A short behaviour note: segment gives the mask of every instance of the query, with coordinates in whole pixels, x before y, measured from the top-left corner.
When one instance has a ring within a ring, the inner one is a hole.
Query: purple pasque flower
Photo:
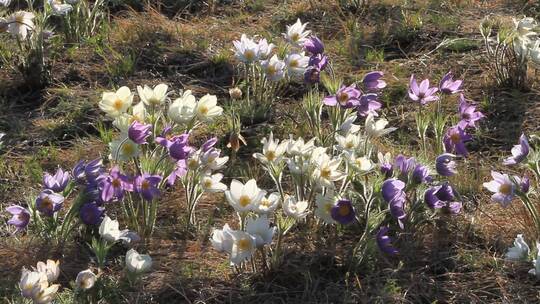
[[[380,170],[385,176],[387,178],[391,177],[393,173],[393,165],[390,163],[381,163],[380,166]]]
[[[358,106],[357,107],[357,114],[362,117],[365,117],[371,114],[374,116],[378,116],[377,110],[379,110],[382,106],[382,104],[378,101],[378,97],[377,94],[370,93],[368,94],[364,94],[360,97]]]
[[[404,209],[404,205],[406,201],[406,194],[404,191],[405,187],[405,183],[402,181],[394,178],[386,180],[382,185],[381,192],[384,200],[389,203],[390,211],[391,215],[398,220],[399,225],[403,230],[403,225],[402,221],[406,216]]]
[[[449,153],[443,153],[436,158],[435,165],[436,170],[439,175],[447,177],[455,175],[457,172],[457,164],[454,160],[456,157],[456,155]]]
[[[87,225],[99,225],[104,217],[105,209],[104,207],[99,205],[97,202],[93,201],[89,202],[82,205],[79,212],[80,217],[83,223]]]
[[[305,41],[303,46],[305,50],[313,55],[316,55],[324,53],[324,45],[322,41],[317,37],[315,36],[311,36]]]
[[[500,204],[504,207],[507,207],[514,198],[516,189],[516,185],[512,179],[506,174],[502,174],[495,171],[491,171],[491,175],[493,179],[489,182],[483,183],[483,187],[484,187],[489,191],[493,193],[491,197],[492,200]]]
[[[158,175],[152,175],[145,173],[140,176],[137,176],[135,180],[135,188],[136,192],[140,194],[142,198],[148,201],[152,201],[155,197],[159,196],[160,192],[158,186],[162,179],[162,177]]]
[[[150,136],[151,132],[152,125],[150,124],[145,124],[141,123],[136,120],[134,120],[130,125],[128,129],[128,138],[137,144],[141,145],[146,143],[146,139]]]
[[[380,79],[384,76],[384,73],[380,71],[374,71],[366,74],[365,75],[362,81],[363,83],[365,88],[369,91],[376,91],[385,88],[387,84],[386,83],[385,81]]]
[[[333,219],[341,224],[348,224],[354,221],[355,217],[355,211],[350,200],[346,199],[340,199],[331,209],[331,216]]]
[[[31,215],[29,211],[25,208],[22,207],[18,205],[12,205],[8,207],[7,206],[6,211],[9,212],[12,216],[12,218],[7,221],[8,224],[17,227],[16,232],[23,230],[27,227],[30,221]]]
[[[326,67],[328,63],[328,57],[325,55],[321,54],[317,54],[310,57],[308,64],[309,67],[314,67],[318,69],[318,71],[323,71]]]
[[[320,79],[320,72],[321,72],[318,68],[314,67],[308,67],[304,73],[304,82],[308,84],[312,84],[319,83]]]
[[[103,173],[104,169],[102,164],[102,160],[99,158],[88,162],[88,163],[83,160],[79,161],[72,170],[72,174],[76,181],[83,184],[86,182],[91,183],[95,183],[96,179]]]
[[[459,108],[459,112],[460,120],[458,124],[462,129],[466,129],[467,127],[476,128],[476,122],[486,117],[480,112],[476,110],[476,106],[472,104],[468,103],[463,94],[460,94],[459,100],[460,100]]]
[[[172,158],[176,160],[187,159],[190,153],[192,152],[193,148],[189,146],[189,133],[183,133],[183,134],[175,136],[169,139],[162,137],[157,137],[156,140],[157,143],[163,146],[168,150],[169,154]]]
[[[411,75],[408,94],[410,99],[414,101],[419,102],[422,106],[430,102],[438,100],[440,98],[435,94],[439,89],[435,87],[429,87],[429,80],[425,79],[418,85],[414,75]]]
[[[390,255],[394,255],[398,254],[398,250],[392,245],[392,239],[387,235],[389,230],[389,227],[383,226],[385,227],[380,227],[380,228],[376,235],[376,241],[378,246],[381,251],[385,253]]]
[[[182,177],[187,173],[187,169],[186,160],[180,160],[176,162],[175,168],[169,175],[166,179],[167,182],[166,182],[168,186],[173,186],[176,181],[177,178]]]
[[[429,169],[425,166],[421,164],[417,164],[414,169],[412,173],[412,181],[416,184],[428,183],[432,181],[432,177],[430,176]]]
[[[444,75],[440,82],[439,87],[440,91],[444,94],[450,95],[461,91],[460,88],[462,84],[462,80],[453,80],[453,76],[452,72],[448,72],[448,73]]]
[[[450,153],[454,152],[455,154],[460,155],[467,158],[468,152],[465,146],[465,142],[472,140],[472,136],[468,134],[459,126],[454,126],[449,128],[444,136],[443,141],[445,147],[446,153]]]
[[[128,176],[121,174],[120,170],[118,166],[114,166],[110,171],[108,175],[104,175],[100,176],[101,200],[104,202],[109,202],[115,200],[122,200],[125,191],[133,191],[133,186]]]
[[[428,207],[432,209],[441,209],[445,212],[451,214],[458,214],[462,207],[462,203],[454,201],[455,197],[453,189],[447,182],[441,185],[429,188],[424,195],[424,200]]]
[[[201,150],[204,152],[206,152],[213,148],[217,142],[218,141],[217,137],[214,137],[208,140],[201,146]]]
[[[519,139],[519,143],[518,145],[514,145],[511,151],[512,156],[506,158],[503,162],[504,165],[515,165],[519,163],[520,163],[526,159],[530,151],[530,147],[527,138],[525,134],[522,134]]]
[[[351,84],[350,86],[346,86],[342,85],[340,89],[336,93],[335,95],[325,97],[323,100],[324,105],[333,106],[339,105],[343,108],[351,108],[359,105],[359,99],[362,94],[361,91],[356,88],[356,84]]]
[[[45,189],[49,189],[53,191],[54,192],[60,192],[64,191],[64,190],[70,181],[71,179],[69,172],[65,171],[64,171],[60,168],[59,167],[54,175],[52,175],[47,172],[44,173],[43,180],[43,185]]]
[[[36,209],[46,216],[53,216],[54,213],[61,209],[65,198],[61,195],[56,193],[49,189],[44,189],[38,196],[36,200]]]
[[[407,177],[410,172],[416,167],[417,163],[415,158],[413,157],[408,158],[403,155],[400,154],[395,158],[394,163],[394,167],[398,169],[400,171],[400,175],[404,177]]]
[[[530,189],[530,180],[528,176],[525,176],[520,180],[519,184],[521,192],[526,193],[528,193]]]

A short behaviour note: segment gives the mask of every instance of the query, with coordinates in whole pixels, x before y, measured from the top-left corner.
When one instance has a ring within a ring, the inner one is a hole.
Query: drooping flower
[[[267,216],[263,214],[264,215],[259,215],[256,219],[248,218],[246,224],[246,232],[250,234],[255,237],[255,243],[257,247],[261,247],[268,244],[271,244],[273,236],[277,228],[275,227],[270,227],[270,222]]]
[[[87,225],[97,225],[101,223],[103,216],[105,212],[105,207],[101,206],[94,201],[93,202],[89,202],[82,205],[79,212],[82,222]]]
[[[230,190],[225,191],[225,195],[230,205],[239,213],[249,211],[255,210],[262,199],[265,196],[266,192],[258,188],[256,181],[254,179],[250,179],[245,185],[239,181],[235,179],[231,180]]]
[[[362,81],[364,85],[365,88],[370,91],[376,91],[385,88],[387,84],[384,80],[380,80],[384,75],[384,73],[380,71],[374,71],[366,74],[365,75]]]
[[[159,192],[158,186],[162,179],[162,177],[158,175],[151,175],[147,173],[143,173],[141,176],[137,176],[135,180],[135,188],[136,192],[140,194],[142,198],[148,201],[152,201],[156,197],[160,195],[160,190]]]
[[[128,129],[128,138],[137,144],[142,145],[140,144],[145,144],[146,142],[147,137],[150,136],[151,132],[152,125],[148,124],[144,124],[139,122],[135,120],[131,124]]]
[[[341,224],[349,224],[354,221],[355,217],[355,211],[350,200],[346,199],[341,199],[337,201],[337,202],[333,207],[332,205],[331,214],[331,215],[333,219]]]
[[[128,108],[132,105],[133,97],[131,90],[127,87],[123,86],[115,92],[104,92],[101,100],[99,104],[100,109],[113,118],[119,117],[121,115],[126,112]]]
[[[195,113],[198,119],[204,122],[209,122],[213,121],[216,117],[221,116],[223,112],[223,108],[217,105],[217,96],[207,94],[200,98],[200,99],[197,103],[195,109]]]
[[[164,103],[167,97],[167,93],[168,87],[166,84],[159,84],[152,88],[146,85],[143,87],[137,85],[137,90],[139,97],[144,104],[148,106],[157,106]]]
[[[476,110],[476,106],[468,103],[462,93],[459,98],[460,102],[459,107],[460,122],[459,120],[458,126],[465,130],[468,127],[472,128],[476,128],[476,122],[486,117],[480,112]]]
[[[230,254],[232,250],[233,243],[232,234],[233,230],[229,226],[228,224],[224,224],[223,229],[214,229],[212,233],[212,237],[210,240],[212,245],[214,249],[220,252],[226,252]]]
[[[459,126],[455,126],[449,128],[445,134],[443,140],[444,145],[447,153],[451,153],[453,152],[458,155],[465,157],[467,157],[468,153],[467,148],[466,150],[465,142],[472,140],[472,136],[468,134]]]
[[[47,216],[53,216],[53,214],[61,209],[64,201],[64,197],[63,196],[52,191],[48,189],[46,189],[41,192],[36,200],[36,207],[38,211]]]
[[[125,261],[126,267],[129,272],[136,274],[140,274],[149,271],[152,265],[152,258],[147,254],[139,254],[135,249],[130,249],[126,254]]]
[[[267,214],[273,212],[277,209],[278,206],[280,201],[280,197],[279,193],[275,192],[272,192],[267,198],[266,196],[262,198],[260,202],[257,206],[254,212],[260,214]]]
[[[513,155],[507,158],[503,161],[504,166],[505,165],[514,165],[520,163],[526,159],[530,151],[530,147],[527,138],[525,134],[522,134],[519,139],[519,144],[514,146],[511,150],[511,153]]]
[[[444,75],[440,82],[439,87],[440,91],[444,94],[451,95],[449,94],[454,94],[461,91],[460,88],[462,84],[462,80],[453,80],[453,76],[452,72],[448,72],[448,73]]]
[[[25,229],[28,225],[30,221],[31,215],[29,211],[27,209],[17,205],[12,205],[6,208],[7,213],[8,212],[12,215],[11,219],[6,222],[10,225],[16,226],[15,227],[17,232]]]
[[[35,16],[32,12],[18,11],[6,18],[7,30],[11,35],[20,37],[22,39],[26,39],[29,33],[33,31],[35,26],[33,20]]]
[[[455,175],[457,172],[457,163],[453,160],[457,157],[455,155],[448,153],[443,153],[436,158],[435,164],[436,170],[439,175],[448,177],[451,176]]]
[[[195,109],[197,105],[196,98],[191,94],[193,93],[189,90],[184,91],[182,96],[174,101],[169,107],[167,113],[169,118],[173,121],[179,124],[186,124],[190,122],[195,116]]]
[[[287,67],[288,72],[292,75],[303,75],[305,72],[308,66],[309,62],[309,57],[305,56],[304,53],[292,53],[288,55],[287,55],[285,59],[285,63]]]
[[[52,283],[56,282],[60,274],[59,264],[59,260],[55,261],[48,259],[46,263],[39,261],[36,268],[38,272],[44,273],[46,274],[48,282]]]
[[[364,94],[360,97],[359,102],[356,108],[358,116],[363,117],[370,115],[377,116],[378,116],[377,110],[379,110],[382,106],[382,105],[378,100],[378,98],[377,94],[371,93],[367,94]]]
[[[374,116],[370,114],[371,115],[368,115],[365,121],[365,131],[368,137],[375,138],[377,138],[385,135],[398,129],[394,127],[388,128],[385,127],[389,124],[387,120],[383,118],[379,119],[376,122]]]
[[[522,234],[518,234],[514,241],[514,246],[509,248],[505,255],[505,259],[507,260],[516,261],[527,259],[530,252],[530,248],[529,247],[525,241]]]
[[[392,245],[392,239],[387,235],[389,230],[389,228],[385,226],[386,227],[380,227],[379,231],[377,233],[376,238],[377,244],[380,250],[385,253],[390,255],[394,255],[398,254],[398,250]]]
[[[239,41],[237,40],[233,41],[235,56],[237,59],[245,63],[250,63],[258,60],[259,49],[259,45],[249,38],[243,33]]]
[[[356,88],[356,84],[351,84],[350,86],[346,86],[342,85],[340,89],[336,93],[335,95],[325,97],[323,100],[324,105],[333,106],[339,105],[343,108],[352,108],[359,105],[359,99],[362,93]]]
[[[78,273],[75,282],[77,287],[82,290],[86,290],[91,289],[94,285],[97,279],[97,277],[89,268],[85,270]]]
[[[424,79],[420,84],[420,86],[418,86],[417,82],[414,76],[415,75],[411,75],[409,87],[409,98],[414,101],[418,102],[422,105],[438,100],[438,96],[435,94],[439,89],[435,87],[429,88],[429,79]]]
[[[306,217],[308,213],[307,209],[309,205],[307,201],[297,201],[297,199],[293,196],[286,196],[286,197],[283,203],[283,211],[286,215],[291,217],[297,220],[302,219]]]
[[[261,62],[261,66],[263,69],[267,78],[272,81],[277,81],[281,80],[284,76],[285,67],[286,63],[279,59],[277,55],[274,54],[270,59]]]
[[[116,161],[128,161],[138,156],[140,152],[139,145],[130,139],[128,138],[118,138],[109,143],[110,152],[109,159]]]
[[[288,143],[286,140],[280,143],[279,140],[274,140],[273,133],[272,131],[268,138],[264,138],[260,141],[263,145],[263,153],[254,153],[252,156],[263,163],[276,163],[280,162],[283,158],[283,154],[285,153]]]
[[[491,173],[493,180],[482,185],[487,189],[494,194],[491,197],[492,200],[499,203],[504,207],[508,206],[514,197],[515,195],[516,186],[507,174],[502,174],[495,171],[491,171]]]
[[[59,167],[54,175],[52,175],[47,172],[45,172],[43,178],[43,182],[44,188],[52,190],[54,192],[61,192],[65,189],[69,182],[71,178],[69,172],[65,171],[64,171],[60,168]]]
[[[303,23],[303,25],[299,18],[293,25],[287,25],[286,29],[286,33],[283,34],[286,40],[294,46],[300,47],[304,44],[311,32],[311,31],[305,29],[308,23]]]
[[[230,262],[234,265],[238,265],[244,261],[252,256],[255,251],[256,247],[256,238],[252,235],[246,232],[242,231],[231,231],[230,233],[232,240],[232,246],[230,256]]]

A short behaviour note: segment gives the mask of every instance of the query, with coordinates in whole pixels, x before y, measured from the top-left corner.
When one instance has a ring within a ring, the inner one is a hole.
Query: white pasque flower
[[[214,229],[212,233],[212,238],[210,239],[211,243],[215,250],[220,252],[224,252],[231,253],[233,244],[232,234],[233,230],[229,226],[228,224],[224,224],[223,229]]]
[[[2,5],[6,7],[8,7],[10,5],[11,1],[12,0],[0,0],[0,5]]]
[[[176,99],[169,107],[168,112],[168,117],[175,122],[181,124],[185,124],[191,121],[195,116],[195,109],[197,105],[196,98],[192,94],[191,90],[186,90],[180,98]]]
[[[124,135],[128,133],[128,129],[131,124],[135,119],[133,116],[127,113],[124,113],[114,119],[113,121],[113,125]]]
[[[529,56],[531,61],[537,66],[540,66],[540,41],[536,40],[534,43],[528,50],[528,56]]]
[[[350,133],[345,136],[339,135],[341,134],[336,134],[335,137],[337,143],[337,147],[339,151],[346,151],[353,152],[359,147],[363,140],[361,136],[357,134],[351,133]]]
[[[266,77],[272,81],[278,81],[282,79],[284,75],[285,63],[281,60],[279,59],[277,55],[274,54],[270,59],[262,61],[261,64],[262,68],[265,73]]]
[[[254,153],[252,156],[263,163],[269,163],[279,162],[282,158],[286,150],[289,141],[284,141],[281,143],[279,143],[279,140],[274,140],[272,131],[268,138],[264,138],[260,141],[263,145],[263,153]]]
[[[47,304],[52,302],[53,301],[60,286],[59,284],[53,284],[49,286],[49,284],[47,281],[43,281],[34,286],[34,287],[32,291],[32,299],[34,304]]]
[[[339,128],[339,133],[342,135],[347,135],[351,133],[356,133],[362,128],[358,125],[353,124],[356,120],[358,116],[354,114],[346,118],[345,120]]]
[[[233,41],[234,48],[236,58],[241,61],[246,63],[250,63],[258,59],[259,53],[259,46],[253,39],[249,38],[244,34],[242,34],[240,40]]]
[[[140,152],[139,145],[128,138],[118,138],[109,143],[110,152],[109,159],[117,161],[127,161],[138,156]]]
[[[129,243],[137,241],[139,237],[136,233],[132,232],[127,229],[121,230],[119,228],[119,223],[117,220],[113,220],[107,216],[105,216],[100,225],[99,229],[99,233],[102,238],[107,241],[111,242],[115,242],[120,240],[124,243]]]
[[[298,18],[297,21],[292,25],[288,25],[286,29],[286,33],[283,34],[286,40],[290,43],[295,46],[302,46],[303,44],[307,39],[311,32],[310,30],[305,30],[306,27],[308,23],[301,24],[303,23]]]
[[[64,15],[68,13],[72,10],[72,6],[69,4],[65,4],[61,2],[63,1],[57,0],[48,0],[48,2],[53,12],[53,14],[58,15]]]
[[[230,234],[232,238],[232,247],[230,255],[230,260],[231,264],[236,265],[241,263],[252,256],[255,251],[256,247],[256,238],[252,235],[246,232],[242,231],[231,231]]]
[[[316,208],[314,212],[315,216],[321,218],[324,222],[328,224],[333,224],[337,222],[332,218],[331,213],[331,208],[335,205],[336,201],[335,196],[333,191],[327,191],[326,195],[317,194],[315,202],[316,202]]]
[[[47,276],[47,280],[50,284],[51,283],[55,282],[58,278],[60,274],[59,264],[59,260],[55,261],[48,259],[46,263],[39,261],[37,264],[37,268],[35,269],[39,272],[43,273]]]
[[[277,228],[275,227],[270,227],[270,222],[266,215],[260,215],[257,219],[249,218],[247,220],[246,227],[246,231],[250,234],[255,237],[256,245],[257,247],[261,247],[267,244],[270,244]]]
[[[514,241],[514,246],[509,248],[508,249],[507,253],[505,255],[505,259],[508,260],[517,261],[522,260],[527,258],[530,252],[530,248],[529,247],[525,241],[522,234],[518,234]]]
[[[99,108],[107,114],[113,118],[115,118],[127,112],[127,111],[132,104],[133,99],[133,95],[129,88],[124,85],[115,92],[104,92],[102,98],[102,99],[99,103]]]
[[[538,242],[536,242],[537,252],[537,258],[532,261],[534,268],[530,269],[528,273],[537,277],[537,279],[540,279],[540,243]]]
[[[278,206],[280,201],[280,197],[279,193],[276,192],[272,192],[268,197],[263,197],[258,205],[254,211],[255,212],[259,214],[266,214],[272,212],[276,210]]]
[[[258,41],[258,56],[256,56],[260,59],[265,59],[270,55],[272,51],[275,47],[276,46],[272,43],[269,44],[265,38],[263,38]]]
[[[34,30],[34,24],[33,20],[35,16],[32,12],[18,11],[6,18],[6,22],[8,25],[7,30],[11,35],[20,37],[25,40],[29,32]]]
[[[96,281],[97,277],[90,269],[88,269],[78,273],[78,274],[75,281],[77,287],[83,290],[87,290],[93,287]]]
[[[205,169],[214,171],[223,168],[230,157],[226,156],[220,157],[221,150],[213,148],[203,153],[199,150],[196,156],[198,158],[197,163],[205,167]],[[188,161],[189,168],[191,168],[191,162],[194,161],[190,158]]]
[[[316,166],[313,175],[313,179],[318,183],[320,187],[334,188],[334,182],[343,179],[346,175],[340,171],[338,169],[341,163],[341,159],[337,158],[331,158],[327,153],[323,153],[313,160]]]
[[[521,39],[522,38],[529,38],[529,36],[534,36],[537,34],[533,31],[537,25],[537,23],[535,19],[531,17],[525,17],[517,21],[514,17],[513,21],[515,26],[516,33],[517,32]]]
[[[214,95],[210,95],[208,94],[200,98],[196,105],[195,109],[195,113],[198,119],[204,122],[211,122],[215,118],[223,114],[223,108],[217,105],[217,97]]]
[[[37,271],[30,271],[23,267],[22,270],[21,278],[19,282],[19,287],[21,291],[21,295],[26,298],[31,298],[34,287],[40,285],[44,282],[44,283],[48,284],[47,275],[44,273]]]
[[[135,249],[130,249],[126,254],[125,261],[126,267],[129,272],[138,274],[146,272],[151,268],[152,264],[152,260],[150,256],[146,254],[139,254]]]
[[[288,70],[290,74],[295,75],[303,75],[305,72],[308,66],[309,62],[309,57],[307,56],[302,52],[303,53],[292,53],[287,55],[285,59],[285,62]]]
[[[165,102],[167,95],[168,86],[165,84],[159,84],[152,88],[146,85],[143,87],[137,85],[137,90],[139,97],[143,103],[149,106],[157,106]]]
[[[132,109],[132,114],[133,120],[135,120],[141,123],[145,122],[146,118],[148,114],[144,103],[142,102],[138,102]]]
[[[304,142],[304,138],[300,137],[296,140],[294,140],[292,135],[290,135],[290,138],[288,142],[287,148],[286,150],[288,155],[293,156],[299,156],[306,157],[310,155],[312,151],[315,147],[314,143],[315,141],[315,137],[310,140],[306,142]]]
[[[366,172],[372,170],[374,166],[374,163],[368,158],[364,156],[360,157],[357,157],[353,154],[348,154],[347,158],[351,166],[355,169],[361,172]]]
[[[221,183],[222,177],[223,179],[223,174],[217,173],[212,175],[208,174],[203,175],[201,178],[200,184],[204,191],[209,192],[223,192],[227,190],[227,186],[225,184]]]
[[[365,122],[365,130],[368,137],[375,138],[383,136],[397,129],[397,128],[393,127],[389,128],[385,128],[388,123],[387,119],[382,118],[376,121],[375,120],[373,115],[369,114]]]
[[[233,179],[230,186],[230,190],[227,190],[225,193],[226,198],[231,206],[239,213],[249,211],[255,210],[262,199],[266,193],[264,190],[259,189],[254,179],[250,179],[244,186],[239,180]]]
[[[283,204],[283,210],[286,215],[298,220],[306,217],[308,213],[307,210],[308,206],[308,202],[306,201],[297,201],[297,199],[293,196],[287,196],[284,201]]]

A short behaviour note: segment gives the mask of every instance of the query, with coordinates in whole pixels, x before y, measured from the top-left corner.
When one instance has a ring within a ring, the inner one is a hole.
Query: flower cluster
[[[39,261],[36,267],[31,270],[29,270],[23,267],[19,287],[20,288],[22,297],[30,299],[35,303],[43,304],[50,303],[53,301],[60,286],[59,284],[52,284],[57,281],[60,274],[59,261],[47,260],[46,263]]]

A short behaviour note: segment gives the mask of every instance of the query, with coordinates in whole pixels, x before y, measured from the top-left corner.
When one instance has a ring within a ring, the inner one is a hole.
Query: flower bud
[[[231,98],[232,99],[236,100],[242,98],[242,91],[238,87],[234,87],[234,88],[229,89],[229,93]]]

